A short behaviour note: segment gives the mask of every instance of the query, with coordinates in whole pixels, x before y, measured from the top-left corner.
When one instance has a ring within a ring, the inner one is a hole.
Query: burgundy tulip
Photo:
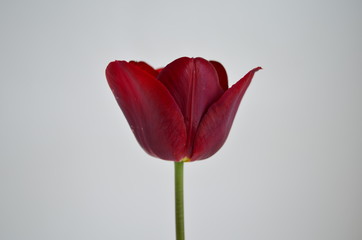
[[[226,71],[220,63],[213,61],[208,61],[202,58],[192,58],[182,57],[172,62],[162,69],[156,70],[144,62],[127,61],[115,61],[110,63],[106,70],[106,76],[110,87],[134,134],[139,143],[148,154],[162,159],[176,161],[194,161],[208,158],[217,152],[222,146],[226,140],[241,100],[249,85],[256,71],[260,70],[260,67],[254,68],[229,89]]]

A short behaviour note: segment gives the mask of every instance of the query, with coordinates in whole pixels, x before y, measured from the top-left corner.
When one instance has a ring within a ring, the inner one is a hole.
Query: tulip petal
[[[207,60],[200,58],[191,58],[183,57],[172,62],[163,69],[158,76],[158,78],[167,88],[172,95],[179,107],[184,117],[187,134],[187,156],[191,153],[195,134],[202,117],[211,104],[215,102],[224,92],[220,86],[217,73],[214,67]]]
[[[219,82],[222,89],[225,91],[228,89],[228,78],[227,73],[225,69],[222,64],[216,61],[209,61],[214,67],[217,72],[219,78]]]
[[[217,152],[222,146],[226,140],[240,103],[255,73],[262,68],[258,67],[248,73],[228,90],[224,94],[221,98],[210,107],[201,122],[195,137],[193,153],[191,159],[193,161],[208,158]]]
[[[141,61],[135,62],[137,61],[130,61],[131,64],[134,64],[138,66],[138,67],[152,75],[152,76],[157,77],[157,76],[159,72],[152,67],[148,64],[145,62]]]
[[[114,61],[109,64],[106,70],[106,76],[111,89],[131,128],[137,140],[144,150],[151,155],[162,159],[178,161],[185,156],[186,130],[181,112],[178,106],[166,88],[154,77],[135,64],[122,61]]]

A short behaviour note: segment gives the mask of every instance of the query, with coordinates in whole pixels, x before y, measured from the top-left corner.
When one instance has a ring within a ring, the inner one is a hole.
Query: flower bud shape
[[[226,141],[240,103],[254,75],[261,67],[254,68],[229,89],[228,79],[225,69],[219,62],[206,60],[202,58],[194,58],[182,57],[172,62],[162,69],[155,69],[144,62],[128,61],[112,61],[106,69],[106,76],[108,83],[138,142],[148,154],[161,159],[175,161],[193,161],[205,159],[216,153]]]

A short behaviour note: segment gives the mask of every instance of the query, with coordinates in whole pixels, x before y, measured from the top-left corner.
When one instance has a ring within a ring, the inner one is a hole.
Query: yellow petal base
[[[183,158],[179,161],[182,162],[189,162],[192,160],[190,158],[186,157]]]

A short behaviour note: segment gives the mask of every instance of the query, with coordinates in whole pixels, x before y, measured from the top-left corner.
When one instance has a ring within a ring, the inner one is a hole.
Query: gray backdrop
[[[165,240],[174,239],[173,184],[173,164],[147,156],[138,145],[105,80],[104,71],[108,63],[116,59],[145,60],[155,67],[160,67],[181,56],[199,56],[224,63],[233,84],[253,67],[261,66],[265,69],[257,73],[241,105],[228,140],[222,149],[210,159],[185,165],[186,239],[269,240],[362,240],[362,106],[362,46],[362,2],[357,0],[338,1],[316,0],[292,1],[213,1],[209,0],[165,1],[18,1],[2,0],[0,6],[0,240],[77,240],[120,239],[135,240],[146,239]]]

